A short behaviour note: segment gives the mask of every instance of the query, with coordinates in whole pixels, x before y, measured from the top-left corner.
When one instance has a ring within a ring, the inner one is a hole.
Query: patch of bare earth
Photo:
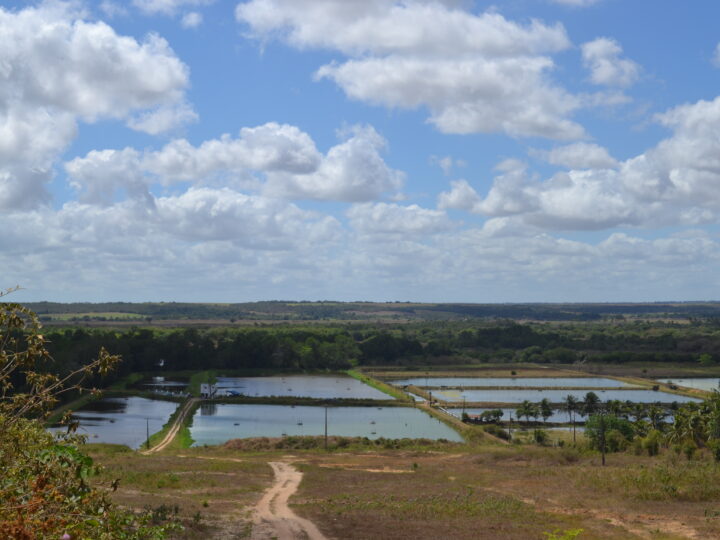
[[[314,523],[298,516],[288,507],[288,500],[296,491],[302,479],[303,474],[290,464],[285,462],[269,462],[275,474],[275,482],[263,496],[255,508],[253,521],[254,525],[251,539],[256,540],[264,540],[268,539],[287,540],[305,539],[310,540],[327,540]]]

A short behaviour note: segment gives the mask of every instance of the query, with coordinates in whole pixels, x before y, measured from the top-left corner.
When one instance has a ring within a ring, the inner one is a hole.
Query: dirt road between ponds
[[[170,444],[177,434],[181,427],[185,418],[194,405],[199,401],[197,398],[193,398],[188,401],[185,404],[172,425],[163,439],[159,444],[147,450],[140,452],[144,455],[149,455],[161,451]]]
[[[299,539],[316,540],[328,540],[311,521],[297,516],[287,505],[289,499],[296,491],[302,479],[302,473],[288,463],[282,462],[269,462],[275,474],[275,482],[265,493],[255,508],[253,520],[254,524],[251,539],[256,540],[264,540],[274,538],[281,540],[295,540]]]

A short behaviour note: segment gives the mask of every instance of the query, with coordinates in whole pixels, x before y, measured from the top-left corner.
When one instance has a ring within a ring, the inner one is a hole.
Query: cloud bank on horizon
[[[606,0],[519,1],[508,7],[462,0],[250,0],[232,3],[207,0],[135,0],[129,3],[49,0],[32,3],[17,0],[0,7],[0,262],[4,286],[23,285],[17,300],[99,301],[113,300],[243,301],[270,299],[404,300],[474,302],[720,300],[720,91],[720,34],[712,23],[720,13],[712,3],[683,8],[664,1],[649,8]]]

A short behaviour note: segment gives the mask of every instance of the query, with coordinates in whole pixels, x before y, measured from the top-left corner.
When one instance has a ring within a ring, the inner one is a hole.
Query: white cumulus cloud
[[[638,80],[640,73],[640,66],[633,61],[622,57],[622,48],[615,40],[603,37],[582,45],[582,55],[584,64],[590,71],[591,80],[594,84],[612,86],[626,87],[632,85]]]
[[[201,13],[195,12],[189,12],[182,17],[181,21],[181,25],[185,28],[195,28],[199,26],[203,21],[203,17]]]
[[[595,168],[599,169],[616,167],[618,163],[609,153],[605,148],[593,143],[586,143],[580,142],[555,148],[543,155],[549,163],[573,169],[590,169]]]
[[[554,230],[597,230],[623,226],[642,227],[701,225],[720,222],[720,97],[710,101],[702,101],[677,107],[657,116],[658,121],[673,130],[672,135],[644,153],[621,162],[611,161],[603,149],[571,146],[556,149],[557,153],[550,152],[548,157],[558,164],[582,166],[555,175],[543,181],[529,174],[522,164],[510,161],[505,163],[484,198],[466,182],[453,182],[450,191],[441,194],[438,201],[441,208],[454,208],[493,217],[508,217],[538,228]]]
[[[453,226],[443,211],[428,209],[413,204],[405,206],[392,203],[365,203],[352,206],[347,212],[351,225],[356,231],[366,234],[391,235],[431,235],[446,231]]]
[[[386,194],[395,194],[402,186],[404,175],[388,166],[380,154],[386,142],[372,127],[357,127],[348,131],[344,141],[329,149],[325,155],[318,151],[311,137],[294,126],[269,123],[257,127],[241,129],[238,137],[223,136],[194,146],[184,139],[175,139],[160,149],[140,152],[135,149],[92,151],[65,164],[71,183],[80,193],[83,201],[94,204],[109,205],[121,192],[133,199],[148,199],[149,187],[154,184],[168,185],[178,182],[190,182],[194,184],[212,184],[216,180],[226,184],[234,179],[247,188],[260,189],[271,198],[358,201],[374,200]]]
[[[84,13],[75,9],[73,4],[54,2],[15,11],[0,10],[0,33],[3,45],[0,49],[0,202],[2,208],[26,208],[48,199],[43,185],[51,179],[53,163],[76,135],[79,121],[92,122],[106,118],[127,120],[134,111],[153,109],[182,101],[188,81],[188,70],[162,38],[151,34],[142,42],[116,34],[114,30],[102,22],[89,22],[83,19]]]
[[[160,14],[165,15],[173,15],[180,9],[187,6],[199,6],[212,4],[215,0],[133,0],[132,3],[143,12],[150,15]]]
[[[318,68],[316,78],[333,80],[351,98],[388,107],[410,109],[422,107],[430,111],[429,121],[446,133],[502,132],[515,136],[538,136],[561,139],[580,138],[585,131],[569,117],[581,104],[580,100],[553,82],[550,76],[555,64],[548,55],[568,48],[570,43],[562,25],[550,26],[537,21],[522,25],[509,20],[497,13],[489,12],[477,15],[463,9],[459,3],[417,0],[400,3],[389,0],[361,2],[337,0],[253,0],[237,5],[236,18],[248,26],[252,35],[259,39],[279,38],[298,48],[323,48],[340,51],[350,59]]]

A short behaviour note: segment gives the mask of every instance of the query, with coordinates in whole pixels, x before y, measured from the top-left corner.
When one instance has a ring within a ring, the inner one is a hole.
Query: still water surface
[[[659,382],[668,383],[673,383],[681,386],[708,391],[715,390],[720,390],[720,379],[716,378],[683,378],[685,379],[676,378],[674,379],[658,379]]]
[[[258,377],[217,377],[217,388],[231,390],[241,393],[247,396],[288,396],[318,398],[347,398],[388,400],[392,397],[353,378],[345,376],[307,375],[290,375],[286,376]]]
[[[560,390],[539,390],[535,389],[517,390],[472,390],[449,389],[432,391],[434,397],[451,402],[462,402],[464,397],[466,401],[475,402],[520,403],[526,399],[532,402],[538,402],[545,398],[554,403],[559,403],[564,400],[567,395],[573,395],[579,400],[583,400],[587,392],[583,390],[564,389]],[[641,403],[651,403],[655,402],[670,403],[676,401],[680,403],[702,400],[689,397],[651,390],[613,390],[601,391],[594,391],[602,401],[614,400],[629,401]]]
[[[88,404],[73,413],[73,418],[81,423],[77,434],[88,435],[87,443],[106,443],[127,445],[135,450],[146,442],[146,430],[149,425],[149,433],[152,434],[160,430],[177,407],[177,403],[159,400],[152,400],[139,397],[128,397],[124,398],[104,398]]]
[[[555,410],[552,416],[548,418],[548,422],[558,423],[571,422],[569,415],[566,411]],[[503,411],[502,421],[509,421],[512,415],[513,420],[517,420],[517,415],[514,409],[504,408]],[[495,409],[483,408],[466,408],[465,412],[472,416],[480,415],[481,413]],[[462,408],[448,408],[448,412],[459,418],[462,416]],[[576,421],[582,421],[582,416],[575,414]],[[538,418],[537,421],[542,421],[542,418]]]
[[[234,438],[273,437],[307,435],[324,435],[325,407],[302,406],[235,404],[214,404],[201,407],[196,413],[190,430],[196,446],[221,444]],[[373,440],[380,437],[391,438],[413,438],[446,439],[452,441],[463,441],[458,433],[446,425],[418,409],[406,407],[328,407],[328,435],[367,437]]]
[[[388,380],[388,382],[397,386],[412,385],[421,387],[426,386],[444,386],[456,388],[463,387],[493,386],[540,387],[566,387],[570,388],[599,387],[618,387],[629,386],[624,382],[607,378],[590,377],[586,378],[576,377],[550,378],[526,377],[416,377],[404,379]]]

